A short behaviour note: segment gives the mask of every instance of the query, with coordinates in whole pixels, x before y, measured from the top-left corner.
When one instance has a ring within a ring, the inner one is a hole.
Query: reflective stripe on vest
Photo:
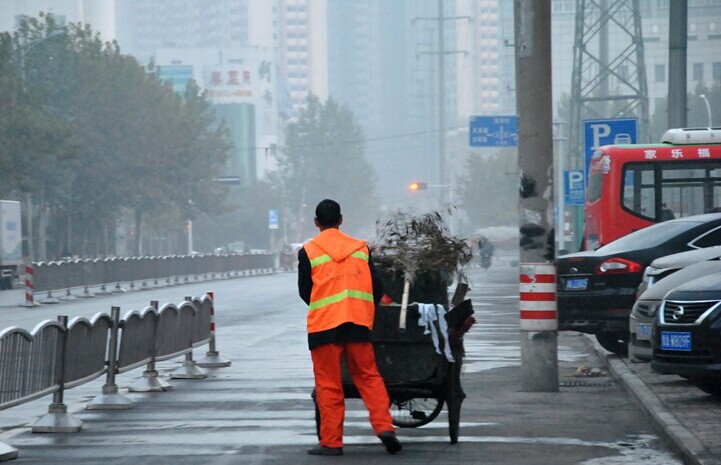
[[[341,292],[332,296],[327,297],[311,303],[309,307],[310,311],[332,304],[339,302],[347,298],[355,298],[373,303],[374,301],[373,294],[357,290],[349,289]]]
[[[313,268],[324,263],[328,262],[332,260],[328,254],[325,254],[310,260],[311,268]],[[369,258],[367,254],[361,251],[356,251],[351,254],[350,257],[361,259],[367,262]]]

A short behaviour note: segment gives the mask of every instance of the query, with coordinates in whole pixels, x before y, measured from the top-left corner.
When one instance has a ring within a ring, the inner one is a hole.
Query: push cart
[[[450,441],[452,445],[458,441],[461,407],[465,394],[461,386],[461,370],[464,353],[463,336],[474,323],[471,301],[466,299],[446,312],[438,312],[447,324],[447,331],[443,331],[445,326],[439,321],[432,322],[438,336],[438,348],[434,342],[431,328],[424,324],[428,319],[422,318],[418,305],[408,305],[405,329],[399,327],[401,311],[400,306],[382,305],[376,309],[373,336],[373,342],[378,369],[385,382],[391,401],[391,409],[394,425],[403,428],[418,427],[432,422],[442,411],[444,403],[447,407]],[[347,368],[343,366],[343,385],[345,398],[359,399],[360,395],[353,383]],[[320,428],[320,415],[316,402],[316,429]],[[445,352],[446,343],[450,346],[451,361]],[[312,396],[315,402],[315,390]]]

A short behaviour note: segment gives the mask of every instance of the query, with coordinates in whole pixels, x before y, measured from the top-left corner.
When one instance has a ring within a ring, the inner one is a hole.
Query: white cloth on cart
[[[430,304],[418,303],[419,318],[418,322],[419,326],[425,327],[424,334],[430,334],[435,348],[436,353],[445,355],[446,359],[450,362],[454,362],[454,360],[448,340],[448,328],[445,319],[445,310],[443,306],[439,304]],[[443,338],[443,352],[441,352],[439,338]],[[440,336],[434,322],[438,320],[438,326],[440,330]]]

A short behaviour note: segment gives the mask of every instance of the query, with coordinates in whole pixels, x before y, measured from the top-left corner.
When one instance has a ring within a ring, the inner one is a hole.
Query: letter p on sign
[[[568,172],[568,187],[570,191],[581,189],[584,189],[583,176],[583,172],[579,170],[573,170]]]
[[[591,124],[593,145],[592,147],[594,151],[601,146],[601,139],[611,136],[611,126],[608,124]]]

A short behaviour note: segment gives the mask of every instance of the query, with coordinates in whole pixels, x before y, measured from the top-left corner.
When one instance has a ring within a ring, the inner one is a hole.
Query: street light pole
[[[554,145],[554,151],[556,155],[555,163],[557,167],[557,172],[554,187],[556,194],[557,219],[556,226],[557,253],[566,249],[565,242],[565,200],[564,196],[565,192],[564,177],[565,163],[562,143],[566,140],[563,133],[566,122],[562,120],[552,122],[556,128],[555,135],[553,139]]]
[[[707,110],[708,126],[709,128],[713,127],[712,124],[712,118],[710,104],[705,94],[700,94],[700,98],[705,102],[706,110]]]

